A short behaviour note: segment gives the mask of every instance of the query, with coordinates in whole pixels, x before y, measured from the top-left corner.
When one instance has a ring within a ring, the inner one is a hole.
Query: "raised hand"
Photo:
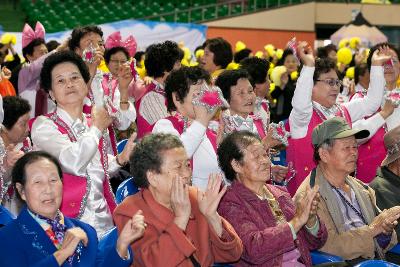
[[[4,66],[1,70],[1,74],[2,78],[6,79],[10,79],[12,74],[12,73],[8,68]]]
[[[282,144],[281,141],[272,137],[272,128],[269,129],[266,136],[262,139],[262,143],[264,147],[267,151],[270,149]]]
[[[310,67],[314,67],[315,65],[315,60],[312,49],[311,48],[308,44],[308,43],[303,41],[298,43],[298,53],[299,57],[303,64]]]
[[[68,51],[69,49],[68,42],[69,44],[70,38],[70,37],[66,39],[55,49],[57,52],[64,51]]]
[[[379,49],[375,50],[372,56],[371,61],[371,65],[376,66],[382,66],[387,62],[392,59],[392,56],[390,48],[387,46],[381,46]]]
[[[222,182],[222,174],[210,174],[206,191],[204,192],[198,190],[198,200],[199,208],[202,214],[206,217],[210,217],[214,216],[217,212],[217,208],[222,197],[225,194],[227,187],[225,186],[220,190]]]
[[[201,123],[206,127],[208,127],[209,123],[218,111],[220,109],[214,109],[214,111],[212,113],[208,112],[207,108],[203,106],[195,105],[193,105],[193,109],[195,114],[195,120],[196,120]],[[198,97],[199,94],[201,89],[199,87],[198,90],[195,90],[192,96],[192,98]]]
[[[104,51],[101,47],[97,47],[95,48],[94,59],[92,63],[90,63],[86,62],[87,65],[89,69],[90,75],[92,78],[96,75],[97,69],[97,68],[100,64],[102,60],[104,60],[103,54],[104,56]]]
[[[135,142],[137,135],[136,133],[132,133],[127,142],[123,150],[117,157],[118,157],[118,161],[121,165],[125,165],[128,162],[131,155],[136,145]]]
[[[214,229],[217,234],[221,237],[222,231],[222,224],[221,219],[217,212],[218,206],[222,197],[225,193],[227,189],[226,185],[220,190],[222,182],[222,174],[210,174],[208,183],[207,188],[205,192],[199,190],[197,200],[198,198],[198,203],[200,211],[206,218],[209,223]]]
[[[151,84],[153,80],[154,79],[148,76],[145,76],[143,79],[144,84],[147,85]]]
[[[386,100],[383,107],[380,112],[379,112],[381,116],[385,119],[391,115],[394,111],[394,109],[398,106],[390,100]]]
[[[127,256],[128,252],[128,248],[131,243],[142,237],[147,226],[147,225],[144,220],[143,212],[139,209],[133,216],[125,225],[124,227],[120,233],[118,238],[116,248],[117,246],[117,251],[121,258],[125,258]]]
[[[191,205],[189,197],[189,186],[183,182],[183,178],[177,177],[172,181],[171,196],[171,207],[173,211],[175,216],[174,223],[185,232],[187,224],[188,223],[191,211]]]
[[[133,78],[133,76],[131,72],[130,64],[128,63],[126,63],[119,66],[118,73],[118,77],[119,89],[121,93],[122,94],[126,92],[126,97],[129,85]]]
[[[279,165],[272,165],[271,168],[271,173],[273,180],[274,181],[279,183],[285,180],[286,177],[288,172],[288,167]]]
[[[16,151],[15,149],[15,145],[11,144],[7,146],[6,151],[6,155],[5,160],[3,164],[5,164],[5,169],[8,170],[9,170],[15,165],[16,161],[24,155],[24,152],[20,151],[21,150]]]
[[[100,107],[94,106],[92,109],[91,113],[92,117],[92,121],[93,125],[97,127],[100,131],[104,131],[107,127],[111,125],[112,121],[112,117],[110,116],[108,112],[104,107]]]

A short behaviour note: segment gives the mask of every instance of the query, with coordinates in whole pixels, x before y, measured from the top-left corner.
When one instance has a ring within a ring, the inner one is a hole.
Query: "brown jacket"
[[[223,229],[222,237],[219,238],[200,211],[197,202],[197,188],[190,188],[191,214],[185,233],[173,222],[174,216],[173,212],[156,202],[149,190],[145,189],[133,196],[127,197],[116,209],[113,216],[119,232],[126,223],[138,210],[142,210],[147,226],[143,237],[132,244],[131,247],[134,253],[134,257],[133,266],[152,266],[157,267],[182,266],[193,267],[193,263],[189,257],[193,255],[201,266],[210,266],[215,262],[234,262],[240,259],[243,249],[242,242],[232,227],[226,220],[222,219]]]
[[[324,223],[328,231],[328,238],[326,244],[319,250],[332,254],[337,255],[347,260],[355,259],[359,257],[366,258],[375,258],[375,250],[381,250],[374,239],[371,230],[368,225],[347,231],[345,231],[343,225],[339,224],[340,219],[336,218],[330,212],[328,206],[330,201],[336,201],[336,199],[331,199],[325,195],[323,189],[324,183],[322,179],[327,183],[327,182],[318,170],[317,172],[315,184],[320,186],[321,200],[319,204],[317,212],[319,217]],[[349,180],[355,189],[362,198],[370,202],[368,206],[372,207],[376,210],[370,212],[375,214],[379,210],[376,206],[376,200],[374,190],[369,187],[364,185],[361,181],[349,176],[347,179]],[[296,193],[297,194],[304,192],[306,187],[310,182],[310,174],[301,184]],[[381,251],[384,253],[395,245],[397,241],[396,233],[393,231],[392,237],[390,243],[385,250]],[[358,201],[360,201],[357,196]]]

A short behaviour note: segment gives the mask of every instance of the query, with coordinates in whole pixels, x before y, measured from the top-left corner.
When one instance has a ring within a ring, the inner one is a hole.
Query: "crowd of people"
[[[62,44],[44,40],[45,28],[38,22],[34,30],[27,24],[22,31],[23,57],[14,52],[12,38],[1,38],[10,41],[0,44],[0,208],[18,217],[0,228],[0,266],[211,266],[215,263],[226,263],[235,266],[312,266],[310,251],[318,250],[342,257],[349,266],[374,258],[400,263],[400,257],[389,251],[398,243],[400,208],[400,128],[399,49],[388,43],[380,43],[369,49],[362,46],[361,40],[342,41],[339,46],[329,45],[314,50],[305,42],[292,39],[284,50],[266,44],[265,51],[254,53],[240,41],[233,52],[231,44],[222,38],[209,39],[188,57],[186,48],[172,41],[151,44],[145,51],[138,51],[134,38],[123,39],[118,31],[105,38],[99,26],[77,27]],[[124,181],[120,170],[127,170],[139,192],[126,198],[117,206],[112,183]],[[116,228],[119,236],[102,254],[98,251],[99,241]],[[122,149],[116,147],[124,138],[126,143]]]

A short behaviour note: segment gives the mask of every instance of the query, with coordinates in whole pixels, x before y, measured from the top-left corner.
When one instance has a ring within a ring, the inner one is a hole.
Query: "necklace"
[[[313,108],[316,113],[321,120],[323,121],[327,120],[327,118],[324,114],[323,111],[325,111],[328,115],[332,115],[332,114],[336,116],[341,115],[339,116],[345,118],[344,110],[343,109],[340,105],[336,104],[330,108],[325,108],[321,106],[321,109],[324,109],[321,112],[313,102]]]
[[[262,190],[261,194],[256,194],[260,200],[267,200],[267,202],[270,208],[272,213],[278,224],[280,224],[286,222],[285,216],[284,215],[279,205],[279,203],[275,198],[272,193],[268,190],[266,186],[264,185],[261,190]]]

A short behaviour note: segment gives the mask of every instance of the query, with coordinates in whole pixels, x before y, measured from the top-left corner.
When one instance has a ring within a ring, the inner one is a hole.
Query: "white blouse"
[[[221,173],[218,163],[217,156],[212,144],[211,143],[206,134],[206,127],[199,122],[193,121],[186,131],[181,134],[175,129],[171,121],[167,119],[162,119],[157,121],[151,133],[168,133],[179,137],[185,148],[188,158],[193,158],[192,184],[204,191],[207,187],[208,180],[211,173]]]
[[[38,149],[46,151],[57,158],[60,162],[64,172],[83,177],[87,176],[91,179],[90,188],[90,192],[87,201],[86,207],[80,219],[94,227],[100,237],[106,232],[114,226],[111,212],[104,197],[103,188],[103,183],[105,176],[98,147],[99,141],[102,135],[99,129],[94,126],[89,127],[85,115],[82,120],[78,119],[74,121],[68,113],[60,108],[56,109],[57,114],[71,129],[78,142],[71,142],[68,135],[60,133],[57,125],[49,118],[45,116],[39,116],[32,125],[32,140],[34,144]],[[116,172],[119,168],[114,155],[108,154],[109,173]]]

